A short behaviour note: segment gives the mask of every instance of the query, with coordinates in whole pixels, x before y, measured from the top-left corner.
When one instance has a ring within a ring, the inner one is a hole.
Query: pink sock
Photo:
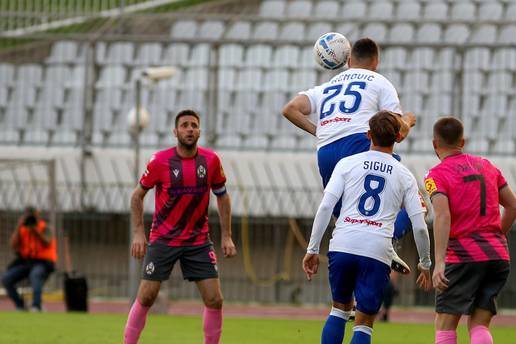
[[[222,328],[222,309],[215,309],[204,307],[203,322],[204,335],[205,339],[204,344],[218,344],[221,336]]]
[[[470,329],[470,336],[471,344],[493,344],[493,339],[488,328],[482,325],[478,325]]]
[[[437,332],[436,330],[435,344],[456,344],[457,342],[457,338],[456,331],[454,330],[450,330],[444,331],[438,330]]]
[[[147,314],[150,308],[150,307],[143,307],[137,299],[133,304],[129,313],[127,322],[124,333],[124,344],[136,344],[143,329],[145,324]]]

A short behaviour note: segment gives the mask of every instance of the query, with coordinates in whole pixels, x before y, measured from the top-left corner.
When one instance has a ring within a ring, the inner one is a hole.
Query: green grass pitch
[[[76,314],[50,313],[36,314],[28,313],[0,312],[0,343],[21,344],[76,344],[121,343],[126,315]],[[221,344],[249,344],[282,343],[311,344],[318,343],[323,321],[234,318],[225,318]],[[202,326],[200,317],[185,317],[152,315],[148,318],[146,327],[139,342],[143,344],[180,343],[202,343]],[[391,324],[377,323],[374,330],[373,342],[385,344],[406,343],[414,344],[433,343],[433,326],[429,324]],[[491,330],[496,344],[513,343],[516,336],[516,328],[504,327],[496,327]],[[468,343],[465,329],[462,325],[459,329],[459,343]],[[345,344],[350,342],[351,323],[347,323]]]

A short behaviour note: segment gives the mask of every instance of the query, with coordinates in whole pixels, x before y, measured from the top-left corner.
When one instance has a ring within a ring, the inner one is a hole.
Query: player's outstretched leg
[[[325,323],[322,333],[321,344],[341,344],[343,340],[345,332],[345,325],[349,318],[351,311],[345,311],[334,306],[331,311]]]
[[[223,298],[220,286],[220,282],[218,278],[211,278],[196,282],[204,302],[205,306],[203,316],[204,344],[218,344],[220,340],[222,329],[222,324],[223,318],[222,314]]]
[[[159,291],[161,282],[155,281],[142,280],[137,297],[130,310],[124,332],[124,344],[136,344],[145,325],[147,315],[150,308],[154,302]]]

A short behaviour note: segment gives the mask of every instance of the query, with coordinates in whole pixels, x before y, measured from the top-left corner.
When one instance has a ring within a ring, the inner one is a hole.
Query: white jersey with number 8
[[[393,252],[392,239],[396,217],[401,207],[405,207],[409,217],[424,212],[418,193],[417,181],[409,170],[389,154],[376,151],[369,151],[344,158],[337,165],[324,191],[342,199],[342,207],[330,243],[329,251],[339,251],[368,257],[379,260],[390,266]]]

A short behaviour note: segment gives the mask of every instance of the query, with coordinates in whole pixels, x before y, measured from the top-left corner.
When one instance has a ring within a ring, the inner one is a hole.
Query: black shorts
[[[460,315],[470,315],[474,309],[478,308],[488,310],[494,315],[497,313],[496,298],[506,282],[510,271],[510,261],[498,260],[491,261],[466,263],[447,263],[445,269],[445,275],[449,281],[448,288],[442,292],[437,292],[436,297],[436,313],[442,313]]]
[[[200,246],[175,247],[156,242],[148,245],[146,254],[144,259],[142,276],[143,280],[163,281],[168,279],[177,260],[179,260],[184,279],[191,281],[198,281],[211,278],[218,278],[217,260],[212,243]]]

